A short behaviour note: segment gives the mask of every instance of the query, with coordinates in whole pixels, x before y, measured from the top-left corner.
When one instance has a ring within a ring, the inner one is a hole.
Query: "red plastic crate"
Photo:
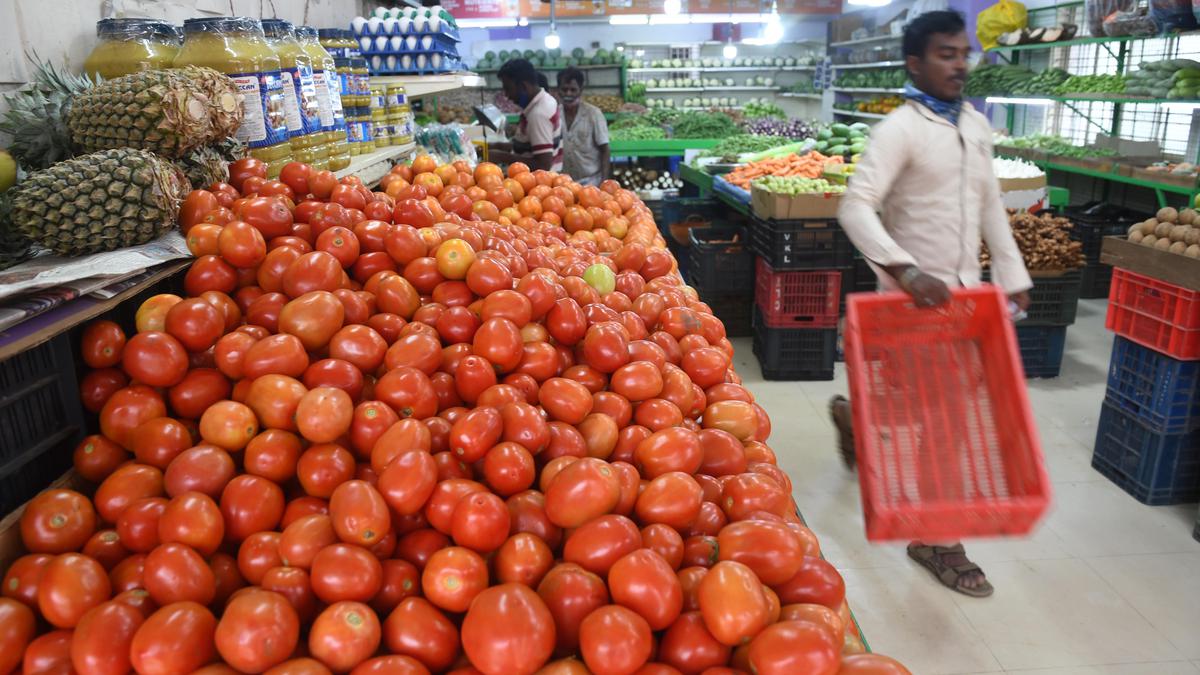
[[[1120,268],[1114,268],[1110,289],[1106,323],[1108,329],[1137,343],[1181,360],[1200,360],[1200,293]]]
[[[1015,334],[1004,295],[995,286],[953,290],[953,299],[946,307],[919,310],[905,293],[855,294],[848,297],[845,350],[867,538],[871,540],[901,540],[950,541],[973,536],[1020,535],[1028,533],[1050,505],[1050,486],[1028,396]]]
[[[755,279],[755,300],[767,326],[774,328],[824,328],[837,326],[839,317],[840,293],[843,270],[775,271],[760,256],[756,260]]]

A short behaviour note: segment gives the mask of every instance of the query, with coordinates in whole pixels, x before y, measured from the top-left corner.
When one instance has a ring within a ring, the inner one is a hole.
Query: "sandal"
[[[928,569],[943,585],[965,595],[982,598],[993,594],[995,588],[985,579],[979,586],[967,587],[962,584],[963,577],[974,572],[982,573],[981,568],[967,559],[962,543],[947,547],[941,546],[929,546],[914,542],[908,545],[908,556]],[[947,564],[946,558],[963,561],[957,564]]]
[[[856,455],[851,418],[851,410],[849,402],[844,396],[838,395],[832,398],[829,403],[830,415],[838,434],[838,448],[844,466],[849,470],[854,471],[856,464]]]

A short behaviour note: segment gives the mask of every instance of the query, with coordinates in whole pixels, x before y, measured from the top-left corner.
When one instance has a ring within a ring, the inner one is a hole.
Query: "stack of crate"
[[[1099,261],[1103,237],[1124,235],[1133,224],[1144,220],[1151,215],[1102,202],[1092,202],[1081,206],[1069,209],[1063,214],[1072,221],[1071,237],[1082,243],[1082,251],[1086,260],[1086,265],[1081,272],[1082,279],[1080,297],[1084,299],[1108,298],[1113,267]]]
[[[755,265],[755,297],[753,321],[753,350],[759,360],[764,378],[772,380],[829,380],[833,378],[837,347],[839,311],[841,303],[843,276],[850,276],[853,262],[853,249],[846,235],[833,219],[778,221],[755,218],[750,227],[751,246],[757,258]]]
[[[1117,333],[1113,347],[1106,394],[1100,415],[1092,466],[1142,503],[1157,505],[1196,501],[1200,496],[1200,293],[1116,267],[1112,280],[1106,326]]]
[[[714,315],[721,320],[729,337],[744,337],[752,334],[752,300],[754,292],[754,259],[742,228],[713,226],[691,228],[689,232],[689,250],[688,281],[698,292],[702,301],[709,305]]]
[[[1063,358],[1067,328],[1075,322],[1081,285],[1081,272],[1075,271],[1054,273],[1032,272],[1034,287],[1030,290],[1031,304],[1026,312],[1027,317],[1016,325],[1018,343],[1026,375],[1030,378],[1051,378],[1059,375]]]

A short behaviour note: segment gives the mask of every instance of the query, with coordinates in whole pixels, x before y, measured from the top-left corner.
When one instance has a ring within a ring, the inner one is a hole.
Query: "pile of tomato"
[[[275,181],[255,159],[234,163],[230,182],[188,195],[179,223],[196,258],[183,280],[184,293],[155,295],[139,306],[133,327],[98,320],[83,332],[81,397],[100,425],[74,452],[78,489],[48,489],[29,502],[18,524],[27,553],[5,570],[0,601],[0,672],[174,675],[188,673],[386,673],[664,675],[892,675],[909,672],[891,659],[865,652],[846,604],[844,583],[798,516],[789,481],[767,443],[771,422],[733,370],[723,326],[680,278],[644,203],[609,180],[598,189],[521,165],[442,165],[424,156],[391,172],[374,193],[355,180],[291,163]]]

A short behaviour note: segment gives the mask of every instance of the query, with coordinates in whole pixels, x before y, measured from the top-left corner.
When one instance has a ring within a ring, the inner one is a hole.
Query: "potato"
[[[1128,228],[1127,234],[1132,235],[1135,233],[1142,233],[1142,223],[1135,223]]]
[[[1184,235],[1184,242],[1189,245],[1200,244],[1200,228],[1193,227]]]
[[[1172,227],[1169,236],[1172,242],[1182,242],[1187,232],[1193,228],[1188,225],[1177,225]]]
[[[1200,259],[1200,245],[1194,244],[1188,246],[1184,254],[1189,257],[1196,258]]]
[[[1140,224],[1143,234],[1148,235],[1153,234],[1159,222],[1153,218],[1149,218]]]
[[[1168,249],[1170,253],[1178,254],[1182,254],[1186,251],[1187,245],[1180,241],[1176,241],[1170,245],[1169,249]]]
[[[1144,236],[1139,228],[1130,232],[1128,236],[1128,241],[1132,243],[1139,243],[1143,240]]]
[[[1159,238],[1168,238],[1174,226],[1172,223],[1160,221],[1153,233]]]
[[[1169,249],[1172,243],[1168,238],[1158,238],[1155,243],[1154,246],[1156,249],[1165,251]]]
[[[1198,214],[1194,209],[1186,208],[1179,211],[1178,223],[1190,225],[1195,224],[1195,220]]]
[[[1178,211],[1172,207],[1165,207],[1156,212],[1156,218],[1161,222],[1167,222],[1172,223],[1176,222],[1178,218]]]
[[[1145,246],[1153,246],[1157,240],[1157,236],[1153,234],[1148,234],[1143,237],[1140,243]]]

